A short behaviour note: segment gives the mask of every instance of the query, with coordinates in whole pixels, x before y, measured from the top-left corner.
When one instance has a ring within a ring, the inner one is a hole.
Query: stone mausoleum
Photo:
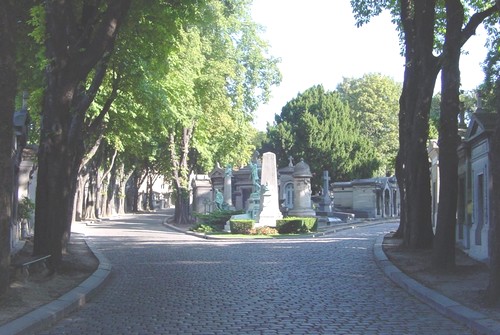
[[[262,161],[257,151],[248,165],[238,168],[216,166],[208,175],[193,175],[191,180],[192,196],[191,211],[198,213],[210,213],[218,208],[216,201],[216,194],[224,194],[224,208],[247,211],[252,200],[252,194],[255,188],[253,173],[258,173],[260,179],[262,167]],[[358,218],[382,218],[399,216],[399,193],[395,177],[381,177],[377,178],[355,180],[348,182],[337,182],[329,185],[334,187],[328,193],[332,196],[331,205],[326,211],[330,213],[352,213]],[[277,169],[278,192],[280,211],[285,216],[291,215],[298,216],[318,216],[316,209],[324,211],[326,208],[319,209],[319,204],[313,203],[310,185],[311,172],[307,163],[302,160],[295,164],[290,156],[288,166]],[[329,201],[322,201],[330,205]],[[342,215],[344,220],[346,215]]]
[[[400,214],[400,202],[399,191],[396,178],[394,177],[381,177],[366,179],[357,179],[347,182],[333,182],[333,191],[335,206],[337,210],[354,214],[356,218],[381,218],[398,217]]]

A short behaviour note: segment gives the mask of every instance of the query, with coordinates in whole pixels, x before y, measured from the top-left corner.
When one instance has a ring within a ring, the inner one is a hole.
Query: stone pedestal
[[[294,207],[289,212],[289,216],[310,217],[315,217],[316,214],[312,207],[311,194],[310,180],[312,176],[309,166],[302,159],[299,163],[295,165],[294,170],[293,176],[294,180]]]
[[[254,192],[254,193],[251,194],[249,199],[248,200],[248,206],[247,213],[252,219],[256,220],[259,214],[260,210],[260,194]]]

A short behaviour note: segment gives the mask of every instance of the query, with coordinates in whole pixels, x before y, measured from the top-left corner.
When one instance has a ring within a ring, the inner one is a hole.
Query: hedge
[[[281,219],[276,221],[276,228],[280,234],[293,234],[306,233],[317,230],[317,219],[312,217],[286,217],[288,218]]]
[[[234,234],[250,234],[254,224],[254,220],[250,219],[231,219],[230,221],[230,225],[231,233]]]

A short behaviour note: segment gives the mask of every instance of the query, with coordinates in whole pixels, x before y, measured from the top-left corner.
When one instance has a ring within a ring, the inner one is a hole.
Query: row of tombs
[[[276,169],[277,188],[280,216],[312,216],[336,218],[340,221],[346,221],[356,218],[386,218],[399,216],[400,200],[396,177],[382,177],[366,179],[358,179],[347,182],[336,182],[330,183],[327,170],[323,172],[323,186],[320,194],[313,195],[310,188],[310,179],[312,175],[308,164],[302,160],[294,165],[291,157],[288,166]],[[191,183],[192,191],[192,211],[198,213],[209,213],[222,208],[238,210],[248,212],[252,210],[252,198],[256,191],[256,180],[262,179],[262,160],[257,151],[248,165],[240,168],[225,167],[217,166],[207,175],[193,175]]]

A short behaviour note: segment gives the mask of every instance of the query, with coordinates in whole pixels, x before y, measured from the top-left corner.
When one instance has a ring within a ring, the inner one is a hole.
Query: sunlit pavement
[[[74,227],[75,231],[84,232],[96,250],[104,255],[113,266],[111,275],[101,292],[82,309],[41,334],[312,334],[471,334],[470,330],[437,313],[396,286],[380,270],[373,260],[373,245],[377,237],[395,229],[397,224],[383,224],[341,231],[324,237],[286,240],[234,241],[207,240],[165,228],[162,223],[166,213],[127,215],[110,220]]]

